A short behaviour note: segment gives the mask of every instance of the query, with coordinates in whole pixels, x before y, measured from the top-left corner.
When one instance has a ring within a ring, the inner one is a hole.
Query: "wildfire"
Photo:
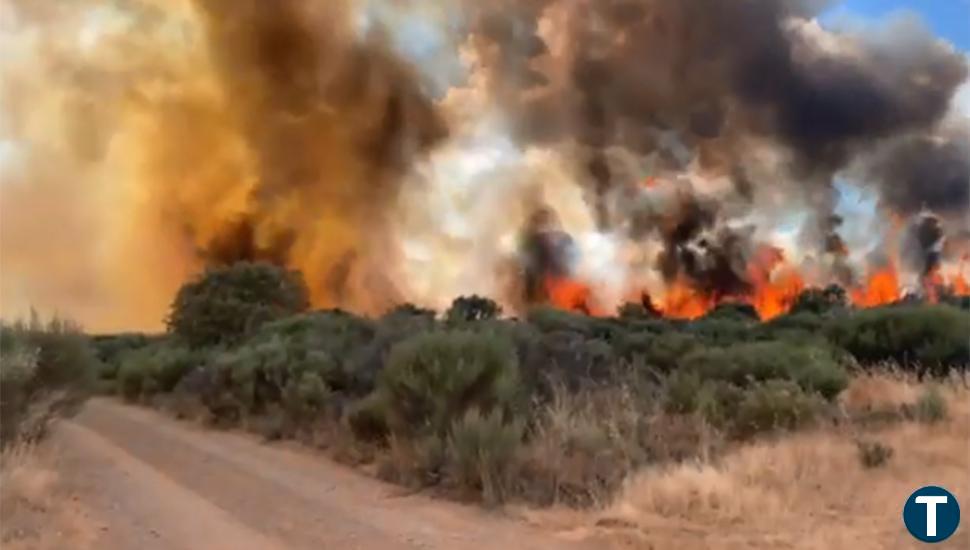
[[[763,246],[756,253],[748,268],[749,278],[754,282],[754,287],[750,301],[751,305],[756,309],[763,320],[771,319],[788,311],[805,287],[804,281],[800,274],[787,264],[783,252],[775,247]]]
[[[560,309],[585,313],[591,315],[598,315],[593,306],[591,296],[591,290],[589,286],[573,278],[554,276],[550,275],[545,278],[545,286],[549,301],[554,306]]]
[[[859,307],[874,307],[893,303],[899,300],[901,296],[899,278],[895,264],[891,263],[886,266],[875,271],[870,275],[863,286],[852,290],[850,294],[853,304]]]
[[[692,285],[686,279],[680,278],[669,287],[659,307],[664,316],[675,318],[694,319],[702,316],[715,307],[717,302],[715,298],[701,292]]]
[[[752,286],[749,292],[742,295],[718,296],[700,289],[689,278],[681,276],[669,283],[663,294],[655,303],[646,292],[638,292],[632,301],[643,301],[650,304],[650,309],[665,317],[680,319],[696,319],[705,315],[721,303],[733,302],[750,304],[757,312],[761,320],[769,320],[784,314],[791,310],[800,295],[808,286],[804,277],[795,266],[788,263],[783,252],[776,247],[762,246],[754,254],[748,266],[748,278]],[[891,304],[900,300],[904,294],[900,276],[895,263],[891,262],[871,272],[863,283],[849,291],[850,302],[857,307],[874,307]],[[595,292],[590,286],[574,278],[549,276],[545,282],[549,302],[557,308],[595,315],[607,315],[606,311],[593,308]],[[970,285],[962,269],[947,276],[937,268],[923,278],[923,298],[929,302],[937,303],[945,293],[960,296],[970,295]]]

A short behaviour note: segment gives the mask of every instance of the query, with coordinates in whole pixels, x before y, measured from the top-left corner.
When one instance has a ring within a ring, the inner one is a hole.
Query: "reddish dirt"
[[[276,549],[450,549],[459,550],[502,549],[605,548],[604,541],[573,540],[565,533],[550,532],[510,516],[419,495],[398,496],[401,491],[307,451],[262,443],[248,435],[204,430],[189,423],[178,422],[151,411],[100,399],[89,402],[78,418],[59,424],[51,442],[58,457],[58,474],[84,528],[93,538],[85,547],[101,549],[269,550]]]

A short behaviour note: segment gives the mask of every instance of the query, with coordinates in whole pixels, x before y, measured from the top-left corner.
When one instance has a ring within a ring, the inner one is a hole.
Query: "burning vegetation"
[[[954,97],[968,77],[967,58],[904,15],[867,30],[822,29],[812,0],[650,0],[473,2],[279,1],[124,0],[113,3],[15,0],[4,5],[0,47],[14,53],[0,61],[0,154],[5,312],[31,305],[66,308],[93,328],[152,327],[179,284],[208,265],[263,259],[304,273],[313,305],[376,314],[404,301],[440,309],[458,294],[492,295],[511,314],[539,301],[592,315],[609,315],[627,301],[666,317],[698,318],[722,303],[748,303],[763,320],[786,313],[805,290],[839,285],[857,307],[871,307],[914,297],[933,302],[967,292],[970,133]]]

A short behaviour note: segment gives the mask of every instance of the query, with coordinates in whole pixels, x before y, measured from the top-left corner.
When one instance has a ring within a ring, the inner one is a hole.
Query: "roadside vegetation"
[[[33,314],[29,320],[0,324],[0,510],[2,514],[0,525],[0,547],[14,549],[76,547],[84,546],[85,534],[80,531],[57,473],[56,459],[48,449],[40,449],[37,444],[48,434],[50,426],[58,418],[74,413],[93,390],[102,362],[98,360],[90,339],[73,323],[57,318],[44,321]]]
[[[89,339],[78,327],[69,321],[56,318],[44,322],[34,314],[29,320],[0,325],[0,446],[6,448],[12,445],[35,442],[44,436],[51,421],[60,415],[73,413],[92,390],[100,364]]]
[[[503,318],[496,302],[478,296],[458,297],[448,311],[433,312],[405,304],[373,320],[337,310],[310,312],[301,275],[259,262],[210,270],[184,286],[173,303],[165,335],[123,335],[96,337],[99,387],[131,401],[163,408],[177,415],[221,427],[254,430],[268,439],[295,439],[325,449],[336,459],[365,468],[385,479],[410,487],[493,504],[513,501],[582,507],[610,502],[634,472],[659,466],[714,461],[744,443],[775,440],[777,434],[822,426],[861,430],[887,423],[941,422],[946,416],[946,400],[931,391],[885,409],[847,409],[844,402],[851,380],[885,371],[933,381],[955,376],[970,364],[970,312],[956,304],[932,305],[908,303],[861,311],[848,307],[838,289],[806,291],[790,313],[762,324],[746,306],[723,306],[692,322],[661,319],[636,304],[624,307],[614,318],[591,317],[548,308],[536,308],[520,319]],[[895,457],[876,441],[857,444],[858,460],[876,470]]]

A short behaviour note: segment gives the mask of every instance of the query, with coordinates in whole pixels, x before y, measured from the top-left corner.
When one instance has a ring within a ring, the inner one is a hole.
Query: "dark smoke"
[[[961,127],[948,129],[939,135],[907,137],[895,142],[877,156],[871,163],[867,175],[867,180],[875,184],[885,205],[894,211],[907,215],[913,215],[925,208],[947,218],[964,218],[970,210],[970,130],[965,124]]]
[[[520,245],[520,251],[523,257],[524,275],[524,291],[526,302],[537,303],[547,300],[545,282],[547,277],[569,277],[572,271],[572,259],[574,251],[572,237],[558,227],[558,221],[554,212],[544,206],[534,212],[524,230]]]
[[[907,239],[908,243],[904,250],[908,259],[922,276],[929,275],[939,268],[941,262],[945,235],[939,218],[929,213],[924,213],[919,216],[911,227]]]
[[[239,132],[256,168],[257,181],[250,191],[245,219],[227,223],[201,251],[206,260],[219,262],[246,259],[266,259],[282,263],[291,262],[297,233],[319,220],[331,217],[360,234],[379,234],[384,212],[396,195],[401,176],[417,157],[445,137],[447,131],[431,100],[424,93],[415,72],[380,41],[343,35],[348,31],[332,21],[314,20],[308,4],[300,0],[265,1],[251,0],[198,1],[197,6],[205,16],[209,44],[223,89],[240,124]],[[355,248],[367,246],[361,242],[337,243],[335,254],[329,288],[341,288],[354,262]],[[298,216],[290,212],[296,203]],[[340,18],[337,8],[331,16]]]
[[[828,186],[839,171],[886,140],[903,134],[916,136],[872,170],[882,178],[888,204],[910,214],[924,206],[966,211],[968,193],[966,136],[948,146],[932,145],[922,136],[936,128],[948,110],[951,97],[969,73],[963,56],[932,36],[915,21],[901,18],[872,33],[836,35],[840,41],[835,50],[818,48],[805,21],[820,10],[820,2],[764,0],[606,0],[583,2],[535,0],[497,3],[481,10],[474,33],[493,93],[510,112],[522,143],[551,145],[574,140],[592,151],[585,162],[588,187],[594,191],[591,207],[603,229],[617,224],[607,216],[610,190],[636,182],[619,180],[604,159],[606,147],[620,147],[637,154],[673,158],[657,132],[670,133],[702,161],[703,169],[731,177],[738,197],[750,202],[763,182],[751,178],[742,167],[752,138],[768,142],[790,154],[786,172],[778,180]],[[696,271],[694,254],[685,252],[681,231],[693,235],[699,220],[688,208],[678,230],[664,238],[669,247],[661,259],[662,272]],[[733,237],[708,240],[703,247],[717,267],[701,276],[719,280],[711,286],[733,291],[740,283],[730,277],[734,249],[743,249]],[[834,255],[843,280],[852,279],[836,224],[816,233],[818,251]],[[537,33],[544,16],[559,37],[547,45]],[[834,203],[822,201],[814,220],[828,220]],[[699,226],[717,225],[707,220]]]
[[[659,219],[653,220],[652,225],[657,228],[664,247],[657,260],[658,269],[665,280],[669,282],[684,278],[704,294],[717,299],[744,294],[751,288],[746,269],[752,248],[751,237],[745,232],[723,226],[717,226],[718,212],[716,203],[682,191],[678,196],[676,207],[661,213]]]

